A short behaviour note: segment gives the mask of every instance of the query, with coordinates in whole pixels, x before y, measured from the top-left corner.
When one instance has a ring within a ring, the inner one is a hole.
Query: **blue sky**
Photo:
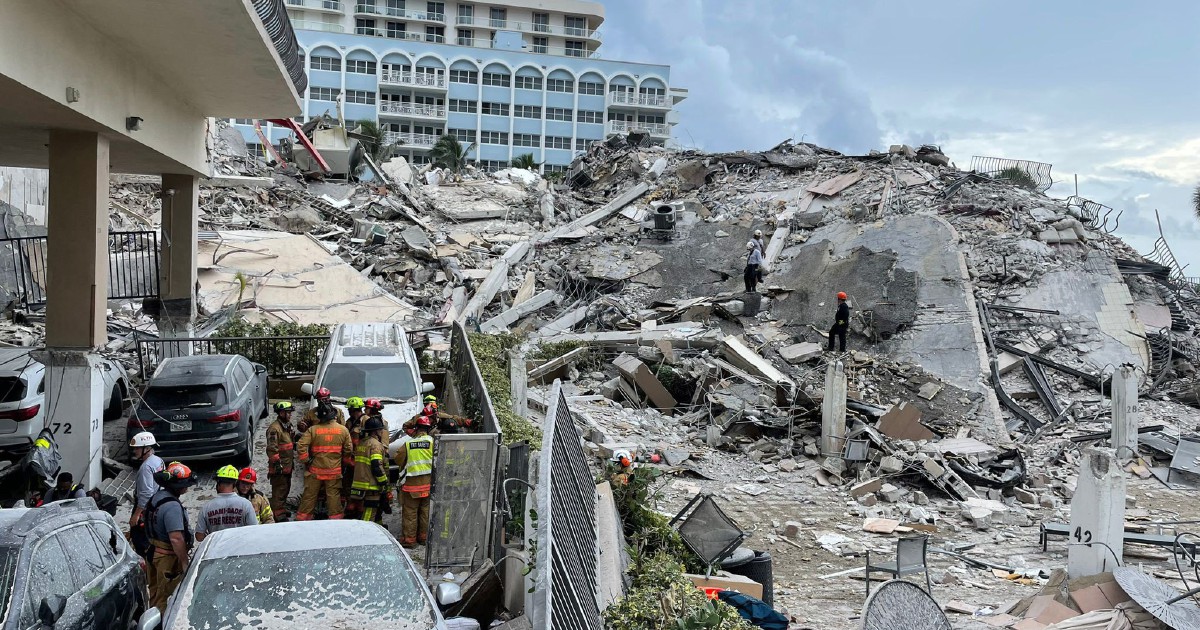
[[[1074,193],[1074,176],[1078,174],[1080,195],[1124,211],[1118,234],[1143,254],[1158,236],[1153,211],[1158,208],[1171,247],[1191,276],[1200,276],[1200,224],[1190,210],[1190,193],[1200,180],[1200,77],[1196,69],[1200,59],[1200,2],[1175,0],[1150,3],[1012,0],[1001,3],[926,0],[918,3],[886,1],[730,0],[605,0],[602,57],[671,64],[673,84],[690,89],[673,136],[682,145],[711,150],[766,149],[791,136],[856,155],[897,143],[938,143],[964,169],[974,154],[1052,163],[1056,184],[1049,194],[1060,198]]]

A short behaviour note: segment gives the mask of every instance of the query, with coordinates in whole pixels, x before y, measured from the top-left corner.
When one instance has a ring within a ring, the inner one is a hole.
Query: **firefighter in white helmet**
[[[157,443],[154,435],[146,430],[134,435],[129,444],[131,454],[134,460],[140,462],[135,482],[134,504],[129,523],[132,540],[135,548],[144,556],[149,546],[149,539],[143,535],[141,525],[146,505],[160,488],[154,477],[155,473],[162,471],[165,467],[163,460],[153,452]]]

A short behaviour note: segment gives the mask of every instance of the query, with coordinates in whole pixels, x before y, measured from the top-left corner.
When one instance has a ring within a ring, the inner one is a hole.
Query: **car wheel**
[[[110,421],[115,420],[119,418],[123,410],[123,399],[121,385],[114,385],[111,395],[109,403],[104,412],[104,421]]]
[[[251,440],[248,440],[248,445],[243,451],[234,457],[233,465],[239,469],[251,466],[252,460],[252,449],[250,446]]]

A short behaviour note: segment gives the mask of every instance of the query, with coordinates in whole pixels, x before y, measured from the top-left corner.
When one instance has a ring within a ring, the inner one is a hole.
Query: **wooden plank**
[[[560,296],[555,291],[545,290],[518,306],[512,307],[485,322],[480,326],[480,330],[486,333],[497,332],[507,330],[509,326],[521,318],[551,303]]]
[[[855,172],[843,174],[806,189],[812,193],[824,196],[832,196],[837,194],[864,178],[865,172],[860,170],[853,171]]]
[[[783,383],[794,385],[794,381],[789,377],[781,372],[757,353],[745,346],[738,338],[730,336],[725,338],[722,342],[722,348],[726,357],[729,361],[751,373],[759,375],[776,384]]]
[[[524,352],[512,348],[509,352],[510,370],[510,391],[512,402],[512,412],[520,417],[526,417],[528,413],[527,394],[528,378],[526,372],[526,364]]]
[[[882,216],[886,207],[891,203],[891,198],[893,194],[893,184],[890,178],[885,181],[881,196],[880,202],[877,206],[877,210],[880,216]]]
[[[517,306],[533,297],[536,286],[535,273],[532,271],[527,272],[521,285],[518,289],[513,299],[512,306]]]

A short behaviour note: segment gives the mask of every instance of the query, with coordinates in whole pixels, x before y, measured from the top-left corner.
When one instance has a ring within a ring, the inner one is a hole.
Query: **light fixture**
[[[80,93],[78,89],[68,86],[66,89],[66,102],[71,103],[78,102],[80,97]]]
[[[126,126],[127,130],[132,132],[141,130],[142,126],[143,118],[135,116],[131,116],[126,118]]]

